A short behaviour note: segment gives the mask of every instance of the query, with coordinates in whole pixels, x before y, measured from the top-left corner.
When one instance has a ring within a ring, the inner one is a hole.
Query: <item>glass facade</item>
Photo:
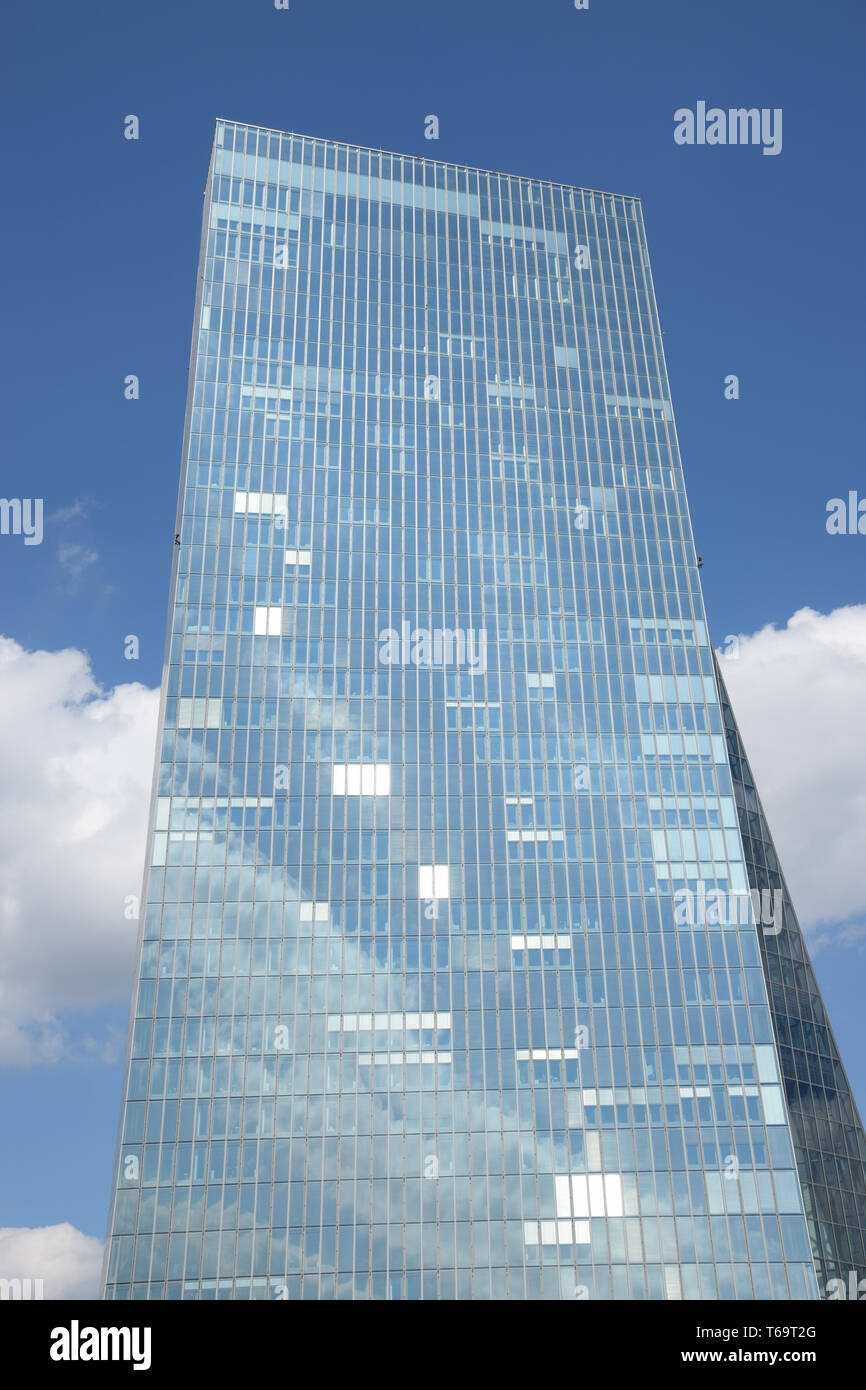
[[[779,892],[782,901],[783,929],[776,933],[761,933],[760,941],[792,1132],[821,1292],[830,1298],[853,1297],[852,1286],[866,1279],[866,1137],[825,1009],[726,691],[719,672],[720,693],[735,794],[751,887],[758,892]]]
[[[753,909],[723,714],[700,590],[639,200],[219,121],[207,187],[140,950],[105,1280],[108,1299],[804,1299],[819,1293],[762,958],[762,928]]]

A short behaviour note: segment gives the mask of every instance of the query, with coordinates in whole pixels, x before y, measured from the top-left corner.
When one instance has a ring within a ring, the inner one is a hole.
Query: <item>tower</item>
[[[623,197],[219,121],[207,184],[143,916],[106,1275],[106,1297],[283,1299],[814,1298],[819,1290],[768,995],[735,794],[737,771],[704,615],[639,201]]]

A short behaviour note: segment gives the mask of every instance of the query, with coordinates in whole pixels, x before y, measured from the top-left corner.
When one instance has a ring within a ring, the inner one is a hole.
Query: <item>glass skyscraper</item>
[[[864,1262],[864,1139],[708,641],[639,200],[219,121],[206,194],[141,940],[105,1279],[108,1299],[806,1299]]]

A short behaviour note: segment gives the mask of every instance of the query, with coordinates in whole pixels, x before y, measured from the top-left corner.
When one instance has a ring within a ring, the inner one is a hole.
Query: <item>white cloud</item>
[[[59,508],[46,518],[47,523],[64,524],[86,517],[89,504],[81,499],[77,498],[74,503],[67,507]]]
[[[85,572],[99,560],[99,553],[89,547],[78,544],[71,543],[58,546],[58,561],[61,566],[68,574],[73,581],[80,579]]]
[[[84,1234],[67,1222],[39,1228],[0,1228],[0,1279],[42,1279],[42,1296],[46,1299],[95,1299],[98,1295],[103,1246],[100,1240]]]
[[[832,937],[859,935],[864,928],[853,919],[866,915],[866,879],[862,871],[866,829],[866,605],[854,605],[823,614],[807,608],[797,611],[782,630],[771,626],[740,638],[737,658],[720,656],[721,667],[782,865],[801,923],[823,939],[829,924],[837,924]]]
[[[86,653],[76,650],[28,652],[12,639],[0,637],[0,928],[0,1065],[57,1060],[67,1048],[61,1012],[92,1007],[125,993],[130,987],[137,922],[124,917],[125,898],[140,895],[159,693],[134,682],[105,691],[95,683]]]

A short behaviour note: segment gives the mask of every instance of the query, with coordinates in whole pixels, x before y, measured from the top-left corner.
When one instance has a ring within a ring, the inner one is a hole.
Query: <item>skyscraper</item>
[[[774,898],[776,864],[717,676],[704,614],[638,200],[219,121],[208,177],[140,951],[106,1276],[107,1298],[414,1299],[799,1299],[820,1296],[813,1241],[853,1228],[863,1203],[863,1135],[828,1032],[805,1032],[805,1012],[772,962],[797,961],[817,1029],[820,1003],[789,903]],[[790,1113],[774,1020],[789,1071],[812,1097]]]

